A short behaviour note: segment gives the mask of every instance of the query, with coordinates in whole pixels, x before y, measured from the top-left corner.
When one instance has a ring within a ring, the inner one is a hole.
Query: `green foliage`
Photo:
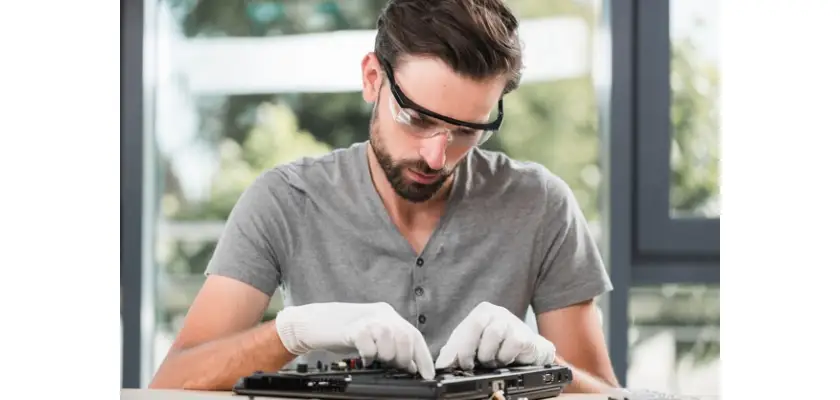
[[[676,350],[678,360],[689,360],[695,365],[706,365],[720,358],[720,341],[704,340],[696,340],[694,343],[678,343]]]
[[[371,114],[371,106],[365,102],[360,92],[349,92],[347,93],[297,93],[280,95],[277,101],[282,101],[290,105],[298,119],[301,129],[311,133],[318,140],[328,144],[332,147],[346,147],[354,143],[366,140],[369,134],[369,126]]]
[[[188,275],[198,275],[202,274],[209,262],[213,254],[215,247],[215,243],[196,242],[186,241],[178,241],[170,244],[166,254],[162,255],[163,261],[166,265],[168,274],[181,276]]]
[[[387,0],[213,0],[167,0],[179,18],[186,37],[211,37],[215,36],[244,37],[285,35],[353,29],[374,29],[378,12],[385,4]]]
[[[720,157],[719,120],[719,73],[716,65],[700,57],[694,44],[689,39],[672,44],[672,110],[671,193],[671,205],[677,214],[715,214],[714,205],[719,194],[719,161]]]
[[[507,97],[505,115],[506,119],[501,130],[497,135],[505,152],[515,159],[538,162],[562,178],[570,185],[589,220],[598,220],[600,213],[598,207],[598,189],[600,181],[598,144],[599,140],[596,124],[597,111],[595,107],[594,91],[590,78],[586,76],[581,78],[524,85]]]
[[[221,138],[218,144],[220,161],[218,170],[213,180],[210,196],[205,202],[190,204],[180,198],[169,202],[166,210],[169,218],[175,220],[225,220],[242,192],[253,182],[260,173],[278,164],[295,160],[303,157],[320,155],[330,151],[330,146],[320,142],[307,132],[299,130],[295,113],[285,104],[264,103],[259,105],[257,112],[258,123],[254,124],[249,134],[245,136],[242,144],[231,138]]]

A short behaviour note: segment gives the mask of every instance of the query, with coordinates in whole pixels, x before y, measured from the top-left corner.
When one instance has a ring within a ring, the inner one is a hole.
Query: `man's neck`
[[[442,213],[452,186],[453,176],[450,176],[435,196],[427,201],[420,203],[414,203],[407,200],[398,195],[389,182],[369,143],[366,149],[368,165],[375,188],[383,202],[384,206],[391,217],[398,225],[413,225],[415,220],[419,218],[425,219],[431,216],[435,216],[439,217]]]

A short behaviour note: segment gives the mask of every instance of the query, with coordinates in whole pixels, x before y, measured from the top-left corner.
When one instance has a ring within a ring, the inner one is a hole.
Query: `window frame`
[[[670,158],[672,136],[670,72],[671,68],[670,0],[658,0],[645,2],[644,7],[636,6],[636,42],[635,95],[636,118],[635,133],[635,156],[637,173],[636,188],[636,250],[640,255],[667,256],[687,256],[708,258],[712,261],[719,256],[720,230],[720,218],[690,217],[673,218],[670,214],[671,167]],[[711,268],[717,263],[709,263]]]
[[[149,67],[155,59],[157,37],[155,27],[160,0],[145,0],[137,1],[121,0],[122,9],[121,62],[121,188],[121,295],[122,359],[121,388],[141,388],[147,386],[154,372],[153,357],[155,333],[155,286],[156,276],[153,263],[154,229],[156,210],[154,175],[158,167],[154,155],[154,84],[148,78],[155,74]]]
[[[143,189],[143,139],[144,100],[143,95],[143,73],[144,1],[121,0],[121,27],[121,127],[120,131],[121,157],[120,207],[121,211],[120,254],[121,313],[122,333],[122,388],[140,388],[143,351],[142,324],[143,270],[142,265]]]
[[[606,229],[605,258],[614,287],[606,302],[606,334],[614,370],[621,385],[625,386],[629,364],[629,304],[631,287],[670,284],[719,284],[719,218],[670,218],[670,145],[671,141],[670,98],[670,27],[669,0],[609,0],[605,0],[599,28],[602,45],[598,50],[603,56],[603,65],[597,65],[596,70],[604,69],[605,75],[597,79],[602,152],[605,198],[603,215]]]

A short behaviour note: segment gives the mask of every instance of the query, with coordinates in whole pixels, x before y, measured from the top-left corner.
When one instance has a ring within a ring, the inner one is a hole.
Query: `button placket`
[[[415,309],[415,325],[422,331],[427,319],[425,313],[428,309],[428,299],[426,290],[423,286],[425,279],[426,268],[423,268],[427,261],[421,256],[415,256],[413,268],[412,279]]]

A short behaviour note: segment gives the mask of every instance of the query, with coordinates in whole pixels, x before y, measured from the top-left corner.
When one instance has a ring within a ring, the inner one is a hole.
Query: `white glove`
[[[419,373],[425,379],[433,379],[435,373],[431,354],[421,333],[394,310],[392,306],[385,302],[361,304],[331,302],[287,307],[278,312],[275,322],[278,334],[285,347],[292,353],[299,356],[313,350],[323,350],[339,353],[358,352],[366,365],[376,359],[412,373]]]
[[[525,365],[539,365],[554,364],[556,347],[549,341],[536,333],[521,320],[506,309],[483,301],[456,327],[446,344],[442,348],[435,364],[435,368],[459,367],[468,371],[475,367],[474,362],[476,358],[482,366],[496,367],[515,363]]]

